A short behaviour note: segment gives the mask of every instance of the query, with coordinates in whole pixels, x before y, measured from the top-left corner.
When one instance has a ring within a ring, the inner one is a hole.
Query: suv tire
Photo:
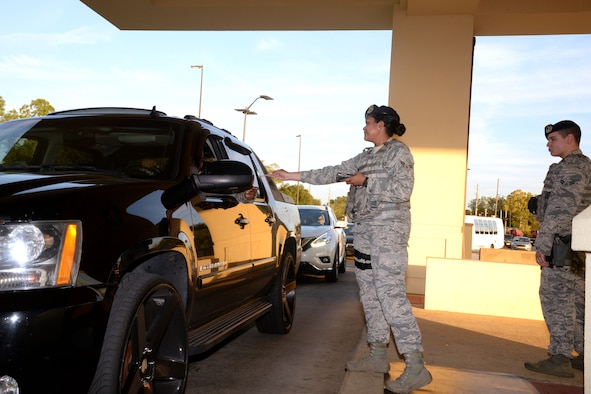
[[[97,370],[89,392],[94,394],[105,393],[137,393],[146,390],[150,392],[169,393],[184,392],[188,373],[188,354],[186,320],[183,303],[179,294],[173,285],[161,276],[140,272],[131,272],[122,278],[112,306]]]
[[[296,303],[296,261],[292,252],[286,252],[282,260],[281,271],[277,276],[270,295],[270,301],[272,305],[271,311],[256,321],[256,325],[260,333],[281,334],[287,334],[291,329],[293,322]]]

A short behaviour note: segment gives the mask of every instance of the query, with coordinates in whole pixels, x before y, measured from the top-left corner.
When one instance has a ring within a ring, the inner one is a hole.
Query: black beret
[[[365,111],[365,118],[372,116],[376,118],[381,119],[385,117],[394,117],[394,118],[398,124],[400,122],[400,118],[396,111],[392,108],[387,106],[382,106],[372,105]]]
[[[545,136],[548,140],[548,135],[554,132],[572,128],[580,129],[578,125],[574,122],[570,120],[564,120],[554,124],[550,124],[544,127]]]

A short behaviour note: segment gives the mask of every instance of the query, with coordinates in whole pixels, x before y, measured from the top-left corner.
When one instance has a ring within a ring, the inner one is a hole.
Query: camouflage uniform
[[[408,262],[407,244],[410,231],[410,199],[414,182],[414,161],[411,153],[407,146],[393,137],[380,147],[368,148],[358,155],[338,165],[310,171],[300,171],[301,181],[313,184],[325,184],[334,183],[338,174],[353,175],[359,171],[368,178],[367,187],[351,187],[347,200],[347,213],[351,222],[355,223],[356,278],[360,289],[360,298],[363,305],[367,326],[369,343],[389,343],[390,327],[399,353],[422,352],[421,335],[410,304],[406,296],[405,278]],[[371,269],[359,269],[360,264],[371,264]]]
[[[580,355],[584,355],[584,301],[585,295],[584,272],[584,253],[574,252],[571,261],[557,261],[553,259],[551,267],[542,267],[541,282],[539,292],[543,315],[550,334],[549,353],[553,355],[562,355],[570,359],[573,349]],[[579,150],[575,150],[559,162],[551,165],[546,176],[542,193],[538,198],[536,217],[540,222],[540,228],[535,243],[536,251],[550,257],[555,235],[566,236],[572,234],[572,218],[591,204],[591,160]]]

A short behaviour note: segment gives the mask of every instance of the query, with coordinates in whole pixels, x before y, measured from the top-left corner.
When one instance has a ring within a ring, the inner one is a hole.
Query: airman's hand
[[[536,252],[536,262],[542,267],[549,267],[550,264],[546,259],[545,255],[540,252]]]
[[[357,172],[357,173],[350,177],[345,179],[346,184],[349,184],[355,186],[361,186],[365,183],[366,176],[359,172]]]

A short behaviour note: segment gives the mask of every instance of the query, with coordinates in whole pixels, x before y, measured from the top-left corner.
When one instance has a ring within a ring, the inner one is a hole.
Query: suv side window
[[[207,142],[211,150],[211,153],[215,159],[220,160],[229,159],[229,157],[225,147],[223,143],[223,138],[219,136],[215,135],[211,135],[207,138]]]
[[[258,189],[256,199],[256,201],[267,201],[267,190],[265,186],[265,183],[260,181],[261,171],[256,170],[258,167],[255,162],[260,160],[253,153],[247,154],[243,154],[246,152],[239,152],[227,147],[224,142],[224,138],[218,135],[210,134],[206,139],[202,155],[193,155],[202,157],[203,165],[205,165],[209,162],[224,160],[233,160],[242,162],[248,165],[254,175],[253,184]],[[193,168],[194,173],[198,171],[198,168]],[[259,165],[264,169],[262,164]]]
[[[253,169],[253,174],[255,175],[253,183],[258,189],[257,195],[257,199],[261,199],[268,202],[268,192],[265,185],[266,183],[261,181],[260,176],[264,176],[264,171],[262,172],[258,169],[260,168],[264,169],[265,168],[256,156],[253,154],[249,156],[250,165]]]
[[[266,197],[267,193],[264,184],[259,177],[262,175],[254,161],[255,155],[249,150],[244,147],[245,151],[240,151],[232,148],[233,144],[228,147],[221,145],[220,147],[225,153],[227,158],[231,160],[239,161],[245,163],[250,167],[252,172],[254,176],[253,182],[253,186],[258,188],[256,200],[263,201],[267,201]],[[235,145],[239,148],[242,146]]]

